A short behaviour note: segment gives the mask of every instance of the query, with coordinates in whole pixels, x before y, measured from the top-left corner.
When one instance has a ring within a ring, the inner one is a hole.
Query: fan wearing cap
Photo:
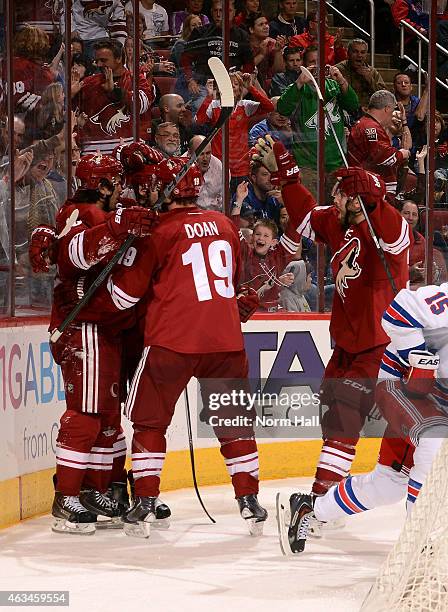
[[[184,175],[164,201],[159,223],[148,240],[139,241],[135,258],[115,267],[106,283],[93,297],[92,303],[111,312],[125,312],[143,297],[149,296],[146,307],[144,351],[126,403],[125,412],[134,425],[132,453],[136,500],[125,520],[125,530],[128,535],[147,537],[150,523],[154,521],[154,504],[159,492],[160,475],[166,452],[166,431],[172,419],[177,400],[192,376],[202,379],[201,386],[205,409],[218,380],[219,391],[231,390],[222,379],[236,379],[243,388],[248,374],[248,367],[240,321],[245,321],[256,308],[258,302],[256,293],[246,288],[238,289],[240,262],[240,238],[235,224],[222,213],[200,209],[196,204],[202,181],[202,173],[194,164]],[[258,452],[251,423],[234,428],[210,422],[221,444],[221,449],[243,517],[262,524],[268,515],[258,503]],[[153,167],[160,196],[185,166],[185,158],[170,158]]]
[[[56,491],[53,506],[53,530],[58,532],[93,533],[98,514],[117,519],[125,508],[104,495],[111,483],[122,479],[126,449],[125,441],[120,424],[120,388],[122,331],[133,325],[135,316],[132,310],[111,315],[87,304],[57,342],[51,346],[55,361],[61,366],[66,398],[66,410],[62,416],[56,444]],[[149,234],[154,223],[155,213],[141,207],[118,208],[123,170],[121,164],[111,156],[98,154],[83,156],[75,172],[80,185],[74,196],[61,207],[56,219],[56,227],[53,234],[44,226],[34,233],[31,259],[36,270],[43,270],[48,262],[45,257],[45,249],[53,245],[58,234],[57,248],[53,248],[53,262],[57,264],[57,273],[51,317],[50,331],[59,326],[81,294],[84,283],[97,276],[100,270],[130,233],[140,238]],[[125,257],[130,258],[133,252],[128,252]]]
[[[357,167],[339,169],[335,172],[336,178],[332,206],[317,206],[313,196],[298,180],[295,161],[280,142],[275,143],[269,137],[258,142],[258,159],[271,171],[271,181],[280,185],[284,202],[293,225],[302,236],[328,245],[332,253],[331,265],[336,288],[331,314],[330,333],[335,343],[333,354],[327,365],[321,389],[321,402],[329,408],[322,418],[323,446],[316,473],[313,492],[320,496],[333,484],[348,475],[355,455],[355,448],[365,419],[373,407],[373,390],[384,350],[389,340],[381,325],[382,314],[392,300],[394,293],[371,236],[360,203],[361,196],[372,225],[383,249],[388,265],[398,290],[405,287],[408,280],[408,253],[412,238],[409,227],[398,211],[387,202],[384,182],[377,175]]]

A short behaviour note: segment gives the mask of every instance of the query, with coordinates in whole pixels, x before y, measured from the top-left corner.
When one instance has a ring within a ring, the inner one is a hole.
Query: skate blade
[[[157,519],[152,523],[152,527],[156,529],[165,530],[169,529],[170,525],[170,520],[169,518],[166,518],[162,519]]]
[[[279,492],[276,497],[276,514],[279,542],[282,553],[285,556],[294,556],[292,551],[289,544],[288,534],[289,524],[291,519],[289,499],[287,496]]]
[[[124,522],[123,527],[124,532],[127,536],[144,539],[148,539],[150,537],[151,527],[151,523],[143,521],[140,521],[136,523],[128,523]]]
[[[109,529],[122,529],[124,524],[122,517],[118,517],[106,518],[98,517],[96,525],[96,529],[102,530]]]
[[[264,523],[265,521],[258,520],[252,516],[251,512],[248,508],[244,508],[241,513],[242,518],[244,519],[248,527],[250,535],[253,537],[259,537],[263,535]]]
[[[96,530],[96,523],[72,523],[65,519],[59,518],[55,518],[51,528],[53,532],[58,533],[70,534],[79,535],[93,535]]]

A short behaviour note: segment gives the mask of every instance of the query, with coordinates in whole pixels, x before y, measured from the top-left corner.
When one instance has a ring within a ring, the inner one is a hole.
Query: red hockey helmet
[[[127,175],[127,185],[131,185],[134,187],[140,186],[146,188],[157,188],[155,175],[154,170],[154,166],[147,165],[142,167],[139,171],[134,172]]]
[[[118,177],[122,179],[123,169],[121,163],[109,155],[97,154],[87,154],[81,158],[76,170],[76,176],[80,181],[82,189],[98,189],[100,179],[106,179],[114,183]]]
[[[143,142],[134,142],[136,143],[125,144],[117,146],[113,151],[113,155],[122,165],[126,173],[131,173],[140,171],[145,165],[150,165],[158,163],[164,159],[163,153],[147,145]]]
[[[178,182],[171,194],[170,199],[182,199],[198,197],[203,181],[203,176],[197,165],[193,164],[182,179]],[[152,168],[157,180],[156,187],[160,194],[166,187],[182,169],[187,162],[187,158],[177,157],[172,157],[161,162],[155,167]]]

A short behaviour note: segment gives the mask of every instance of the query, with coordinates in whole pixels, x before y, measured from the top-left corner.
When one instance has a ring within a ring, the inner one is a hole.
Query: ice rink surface
[[[70,608],[40,607],[35,610],[67,610],[79,612],[222,612],[350,612],[358,610],[380,566],[399,534],[405,515],[404,502],[349,518],[344,528],[327,533],[322,540],[309,539],[305,553],[293,558],[284,558],[279,549],[275,516],[275,494],[279,489],[288,493],[299,490],[309,491],[311,481],[307,478],[261,482],[260,502],[270,511],[263,538],[252,538],[239,514],[230,486],[204,487],[201,492],[207,508],[217,521],[216,525],[211,524],[198,504],[193,489],[165,493],[161,498],[170,505],[173,515],[170,528],[164,531],[153,529],[149,541],[126,537],[121,530],[96,532],[93,536],[61,535],[50,532],[51,516],[29,520],[0,532],[0,590],[70,590]]]

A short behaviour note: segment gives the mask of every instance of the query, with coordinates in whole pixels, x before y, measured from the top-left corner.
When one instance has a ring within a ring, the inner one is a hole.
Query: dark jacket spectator
[[[269,34],[273,39],[280,35],[290,37],[301,34],[305,30],[306,24],[306,20],[296,14],[298,10],[297,4],[297,0],[279,0],[279,15],[271,21],[269,25],[270,27]]]
[[[285,68],[285,72],[279,72],[273,75],[271,82],[269,93],[270,97],[280,96],[283,92],[290,84],[294,83],[298,76],[299,71],[302,64],[302,54],[298,48],[285,47],[283,51],[283,57]]]
[[[222,51],[222,3],[218,0],[213,4],[211,12],[213,23],[193,30],[181,58],[181,64],[190,92],[194,94],[198,84],[204,84],[211,75],[207,61],[212,56],[221,57]],[[229,60],[230,66],[248,73],[253,72],[253,55],[250,47],[248,34],[240,28],[232,26],[230,30],[230,41]],[[233,18],[233,8],[230,4],[231,18]]]

